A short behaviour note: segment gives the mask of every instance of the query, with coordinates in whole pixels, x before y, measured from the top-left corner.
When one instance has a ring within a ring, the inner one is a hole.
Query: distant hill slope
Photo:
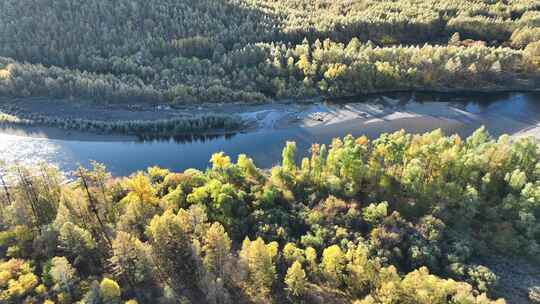
[[[340,96],[388,89],[388,82],[395,88],[466,86],[490,86],[508,82],[500,76],[528,78],[537,73],[540,33],[540,2],[532,0],[492,1],[444,0],[355,1],[263,0],[153,0],[5,0],[0,2],[0,56],[7,57],[0,60],[0,92],[16,96],[71,97],[104,101],[157,101],[161,102],[248,101],[321,95]],[[420,52],[413,56],[422,57],[402,65],[402,54],[397,58],[379,57],[380,49],[370,52],[377,46],[394,47],[393,52],[410,52],[403,45],[446,44],[449,40],[460,51],[442,50],[443,63],[437,55]],[[469,46],[477,47],[477,57],[493,56],[471,68],[471,62],[464,66],[461,53]],[[436,65],[429,69],[450,67],[448,79],[426,74],[426,65]],[[372,66],[357,70],[354,65],[364,65],[366,57]],[[394,71],[388,71],[388,66],[400,66]],[[322,50],[321,58],[314,58],[318,50]],[[472,79],[464,78],[464,74],[473,74]],[[516,49],[496,50],[500,46]],[[480,49],[482,43],[490,48]]]

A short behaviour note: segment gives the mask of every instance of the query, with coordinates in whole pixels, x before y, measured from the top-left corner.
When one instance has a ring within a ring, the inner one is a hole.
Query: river
[[[286,141],[296,141],[299,156],[307,155],[311,143],[329,143],[332,138],[351,134],[357,136],[364,134],[372,138],[382,133],[404,129],[409,132],[418,133],[440,128],[448,134],[455,133],[466,136],[483,124],[493,136],[497,136],[505,133],[516,136],[529,135],[540,137],[540,93],[512,93],[476,94],[418,94],[406,93],[385,95],[383,99],[393,101],[391,105],[385,104],[384,109],[375,115],[360,118],[338,119],[331,123],[309,124],[298,123],[285,126],[273,126],[226,136],[148,140],[126,136],[117,136],[82,134],[42,127],[22,128],[0,128],[0,159],[8,163],[18,162],[24,164],[33,164],[44,161],[54,164],[65,172],[70,172],[79,164],[86,166],[93,160],[104,163],[114,175],[124,175],[156,165],[178,171],[190,168],[205,169],[213,152],[222,151],[234,159],[242,152],[253,158],[258,167],[269,167],[280,162],[282,148]],[[323,105],[327,112],[332,114],[349,109],[351,104],[361,105],[358,100],[353,99],[344,104]]]

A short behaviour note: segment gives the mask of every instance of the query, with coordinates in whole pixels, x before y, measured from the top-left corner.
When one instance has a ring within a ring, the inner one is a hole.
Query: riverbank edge
[[[540,81],[534,80],[534,85],[507,87],[498,87],[469,89],[463,88],[448,88],[440,89],[426,88],[385,90],[350,96],[333,97],[327,96],[319,96],[301,99],[277,99],[259,103],[236,102],[228,103],[215,103],[170,105],[165,106],[186,111],[197,109],[198,113],[202,112],[206,114],[195,114],[190,117],[180,116],[156,119],[120,119],[110,120],[88,119],[73,117],[63,117],[43,114],[38,111],[25,112],[17,109],[17,103],[21,101],[38,100],[34,98],[1,98],[0,103],[0,126],[7,127],[34,127],[39,126],[56,128],[65,130],[85,132],[90,134],[109,135],[126,135],[142,137],[158,137],[224,135],[250,131],[259,127],[242,119],[240,115],[243,111],[230,112],[224,111],[223,107],[245,108],[259,106],[285,105],[292,104],[310,105],[322,102],[344,103],[372,98],[387,94],[410,93],[414,94],[485,95],[507,93],[540,93]],[[136,113],[131,107],[135,105],[147,107],[147,109],[157,106],[164,106],[154,103],[138,103],[125,105],[114,103],[101,104],[85,101],[77,104],[82,112],[108,105],[115,105],[121,111]],[[64,98],[56,101],[72,103]]]

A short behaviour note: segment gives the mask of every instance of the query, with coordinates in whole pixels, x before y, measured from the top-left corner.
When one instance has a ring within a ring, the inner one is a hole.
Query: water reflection
[[[230,139],[234,137],[238,133],[225,133],[223,134],[186,134],[170,136],[156,135],[152,135],[146,134],[137,136],[138,141],[143,142],[153,141],[156,142],[173,142],[177,144],[181,144],[197,142],[203,143],[214,140],[219,138]]]
[[[31,165],[36,165],[43,161],[53,163],[60,159],[64,161],[69,161],[70,159],[61,146],[56,143],[45,138],[32,138],[9,134],[3,133],[0,132],[0,160],[4,161],[7,163],[19,163]]]

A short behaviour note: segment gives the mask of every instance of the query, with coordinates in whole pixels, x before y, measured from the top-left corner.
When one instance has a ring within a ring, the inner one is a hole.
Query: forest
[[[540,3],[535,0],[315,0],[153,0],[5,0],[0,2],[0,95],[18,97],[45,97],[113,103],[154,102],[176,104],[211,102],[255,102],[319,97],[339,97],[393,90],[463,90],[529,88],[537,87],[540,74]]]
[[[91,304],[127,303],[339,303],[372,304],[401,303],[435,304],[506,303],[497,288],[499,277],[489,268],[479,263],[481,257],[495,255],[539,261],[540,247],[540,148],[533,138],[491,137],[482,127],[468,137],[446,136],[439,130],[415,135],[404,132],[386,133],[375,139],[348,136],[334,139],[330,145],[313,144],[310,156],[299,160],[295,142],[287,142],[283,149],[281,163],[270,169],[259,169],[247,155],[241,155],[235,160],[221,152],[214,153],[205,171],[190,169],[180,172],[155,167],[124,177],[112,177],[103,165],[94,162],[91,169],[79,168],[68,181],[53,167],[46,164],[30,167],[3,164],[0,177],[0,303],[72,303]]]

